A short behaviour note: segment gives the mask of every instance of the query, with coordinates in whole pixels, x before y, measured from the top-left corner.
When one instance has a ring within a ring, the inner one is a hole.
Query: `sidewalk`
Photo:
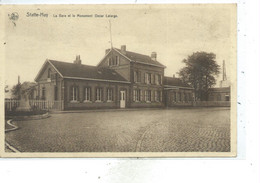
[[[126,111],[130,111],[147,110],[159,110],[168,109],[166,108],[116,108],[114,109],[90,109],[74,110],[58,111],[51,111],[49,112],[54,114],[65,113],[81,113],[98,112],[111,112]]]

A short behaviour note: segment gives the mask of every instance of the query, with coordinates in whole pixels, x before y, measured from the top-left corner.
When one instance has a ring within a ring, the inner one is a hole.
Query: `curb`
[[[11,119],[7,121],[7,124],[13,127],[14,128],[8,129],[6,129],[5,132],[15,131],[15,130],[19,129],[19,127],[11,123],[12,121],[12,119]]]
[[[5,133],[12,131],[14,131],[18,129],[19,129],[19,127],[11,123],[12,121],[12,119],[11,119],[7,121],[7,124],[13,127],[13,128],[5,130]],[[8,148],[12,151],[16,153],[19,152],[20,152],[20,151],[16,149],[16,148],[11,145],[5,140],[5,144],[7,147]]]
[[[48,111],[47,113],[39,115],[27,116],[5,116],[8,118],[14,118],[12,119],[18,121],[27,120],[31,120],[44,119],[50,117],[50,115]]]
[[[12,146],[7,142],[5,140],[5,145],[12,151],[16,153],[20,153],[20,151],[16,149],[16,148]]]

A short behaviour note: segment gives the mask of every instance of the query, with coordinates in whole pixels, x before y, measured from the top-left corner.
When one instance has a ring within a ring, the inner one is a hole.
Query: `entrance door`
[[[120,91],[120,108],[125,108],[126,100],[126,91]]]

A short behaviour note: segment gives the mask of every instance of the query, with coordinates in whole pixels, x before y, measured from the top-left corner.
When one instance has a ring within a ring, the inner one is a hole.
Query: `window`
[[[42,87],[42,100],[45,100],[46,96],[46,92],[45,87]]]
[[[113,101],[113,89],[109,88],[107,90],[107,101]]]
[[[230,100],[230,96],[229,95],[225,95],[225,101],[229,101]]]
[[[115,65],[119,65],[119,56],[116,56],[116,61]]]
[[[54,91],[54,100],[58,100],[58,88],[59,87],[55,86]]]
[[[176,92],[173,92],[173,101],[176,102],[177,101],[176,98]]]
[[[145,93],[145,100],[146,102],[150,102],[151,100],[151,90],[146,90]]]
[[[51,78],[51,69],[49,67],[48,72],[48,78]]]
[[[76,86],[72,86],[71,89],[71,96],[70,94],[71,101],[78,101],[78,87]]]
[[[86,87],[85,90],[85,101],[91,101],[91,87]]]
[[[108,65],[110,66],[114,66],[119,65],[119,60],[120,62],[119,56],[114,57],[116,58],[110,57],[108,60]]]
[[[155,84],[158,85],[159,85],[159,79],[157,74],[155,74]]]
[[[151,73],[145,73],[145,83],[147,84],[151,84]]]
[[[151,73],[148,73],[148,84],[151,84],[151,80],[152,76],[151,78]]]
[[[112,58],[109,58],[108,60],[108,64],[109,66],[112,65]]]
[[[160,91],[155,91],[155,101],[158,102],[159,102],[161,98],[161,94]]]
[[[187,94],[186,93],[182,94],[184,95],[184,101],[187,102],[188,101]]]
[[[189,101],[192,101],[192,95],[193,94],[189,93]]]
[[[156,74],[155,77],[155,83],[156,85],[160,85],[161,83],[161,75],[160,74]]]
[[[136,103],[137,102],[141,101],[141,90],[139,89],[134,90],[134,91],[133,95],[134,93],[133,99]]]
[[[141,72],[139,71],[134,71],[134,81],[135,83],[140,82],[141,82]]]
[[[221,101],[221,94],[218,94],[217,97],[217,101]]]
[[[179,101],[182,101],[182,95],[183,94],[179,93]]]
[[[102,88],[97,88],[96,91],[96,101],[102,101]]]
[[[159,73],[158,75],[158,85],[161,85],[162,83],[162,77]]]

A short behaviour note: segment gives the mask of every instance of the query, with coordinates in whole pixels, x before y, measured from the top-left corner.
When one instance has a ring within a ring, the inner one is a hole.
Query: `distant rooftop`
[[[187,87],[191,88],[191,86],[189,86],[189,85],[182,82],[181,79],[173,77],[169,77],[165,76],[163,80],[164,85],[175,86],[183,87]]]

